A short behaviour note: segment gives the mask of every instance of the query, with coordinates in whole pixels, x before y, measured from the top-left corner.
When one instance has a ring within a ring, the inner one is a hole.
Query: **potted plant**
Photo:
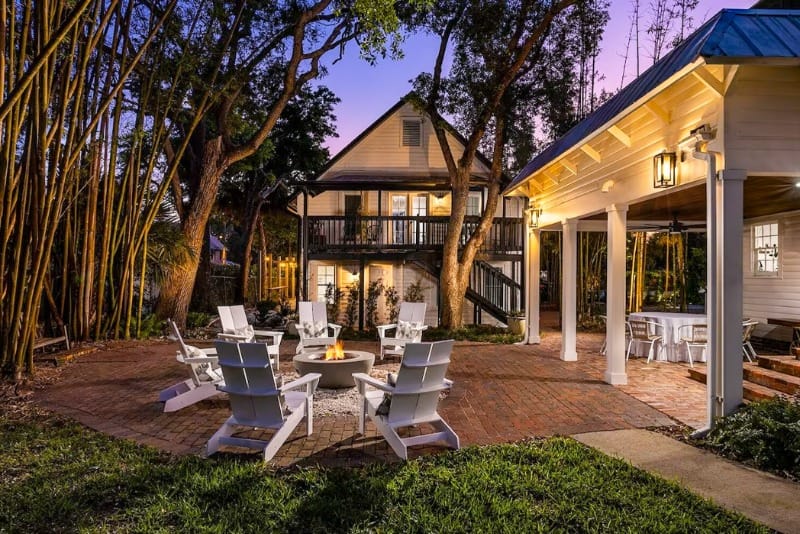
[[[521,335],[525,333],[526,325],[525,312],[521,310],[513,310],[509,312],[508,323],[508,328],[510,332],[516,334]]]

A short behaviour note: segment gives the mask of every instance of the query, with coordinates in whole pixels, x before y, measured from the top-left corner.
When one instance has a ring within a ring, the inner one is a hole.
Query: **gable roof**
[[[683,68],[702,56],[708,64],[734,64],[764,62],[767,58],[779,59],[791,64],[800,64],[800,10],[743,10],[725,9],[718,13],[689,36],[678,46],[526,164],[505,190],[504,194],[514,189],[530,176],[576,145],[583,139],[609,122]]]
[[[336,164],[339,160],[352,150],[403,106],[408,103],[413,104],[419,101],[418,95],[413,91],[408,93],[371,124],[327,162],[327,163],[319,172],[317,176],[313,181],[317,180]],[[466,145],[467,141],[448,121],[444,120],[441,116],[434,117],[443,123],[446,130],[458,140],[462,145]],[[491,168],[491,161],[478,150],[476,153],[476,158],[488,168]],[[430,116],[424,109],[420,112]]]

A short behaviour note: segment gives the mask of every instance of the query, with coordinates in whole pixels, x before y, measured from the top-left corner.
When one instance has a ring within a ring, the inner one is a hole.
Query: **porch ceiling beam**
[[[560,161],[561,165],[571,173],[576,176],[578,172],[577,166],[571,162],[571,161],[566,158],[562,158]]]
[[[738,71],[739,67],[738,65],[729,65],[725,67],[725,71],[723,85],[723,90],[726,94],[728,89],[732,83]]]
[[[652,100],[644,104],[644,108],[646,109],[659,119],[665,124],[669,124],[671,121],[670,114],[660,106]]]
[[[551,166],[550,168],[542,170],[542,175],[553,183],[553,185],[559,185],[559,181],[557,177],[555,178],[550,174],[549,169],[552,168]]]
[[[601,154],[589,144],[588,143],[581,145],[580,149],[597,163],[600,163],[602,159]]]
[[[706,66],[701,66],[692,72],[692,75],[707,87],[716,93],[720,96],[724,96],[724,90],[723,83],[719,80],[708,70]]]
[[[538,183],[538,181],[532,178],[528,182],[528,197],[533,196],[535,193],[543,191],[543,187]]]
[[[630,136],[617,126],[613,125],[608,128],[608,132],[619,141],[629,149],[632,145]]]

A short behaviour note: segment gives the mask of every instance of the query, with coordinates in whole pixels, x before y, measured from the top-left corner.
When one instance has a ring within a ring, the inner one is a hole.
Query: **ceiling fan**
[[[679,221],[677,215],[673,215],[673,219],[667,224],[654,224],[650,225],[648,224],[638,225],[631,230],[638,231],[665,232],[671,234],[679,234],[696,229],[705,229],[705,223],[686,224]]]

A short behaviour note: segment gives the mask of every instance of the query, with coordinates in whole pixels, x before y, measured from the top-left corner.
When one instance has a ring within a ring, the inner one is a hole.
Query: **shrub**
[[[329,321],[336,323],[339,315],[339,309],[341,300],[343,296],[343,291],[330,282],[326,287],[325,295],[326,309],[326,313]]]
[[[138,339],[146,339],[152,337],[161,335],[166,325],[166,323],[158,318],[155,314],[150,314],[143,317],[140,324],[137,325],[136,321],[136,317],[133,317],[131,331]]]
[[[450,330],[443,328],[429,328],[423,332],[423,341],[435,341],[449,339],[453,339],[459,341],[468,341],[509,344],[521,341],[523,336],[519,334],[512,333],[506,328],[497,327],[488,325],[466,325],[458,330]]]
[[[365,317],[367,329],[372,330],[374,329],[378,321],[378,299],[384,290],[382,279],[378,279],[369,283],[367,291],[365,306]]]
[[[348,300],[345,309],[344,326],[351,329],[357,325],[358,321],[359,302],[360,298],[360,292],[358,284],[354,283],[348,287]]]
[[[404,296],[404,301],[409,302],[424,302],[425,298],[424,292],[427,288],[423,284],[421,279],[417,279],[414,283],[410,284],[406,289]]]
[[[718,424],[706,439],[706,444],[720,453],[734,459],[755,465],[759,468],[784,472],[796,478],[800,478],[800,397],[796,396],[791,398],[781,397],[751,403],[730,416],[720,419]]]
[[[389,319],[389,323],[396,323],[399,313],[399,306],[400,296],[398,290],[393,286],[386,287],[384,292],[385,298],[385,303],[387,310]]]
[[[200,312],[188,312],[187,317],[187,328],[201,328],[207,326],[211,319],[211,315],[206,313]]]

